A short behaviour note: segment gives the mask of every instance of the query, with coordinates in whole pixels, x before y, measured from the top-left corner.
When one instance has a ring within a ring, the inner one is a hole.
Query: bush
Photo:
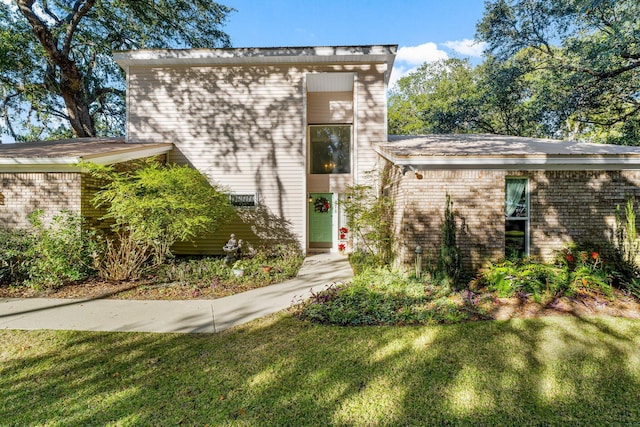
[[[69,282],[80,281],[96,273],[92,267],[92,256],[99,251],[100,245],[92,232],[83,229],[81,215],[63,211],[54,217],[48,226],[42,220],[43,211],[39,210],[32,213],[29,217],[32,226],[31,230],[0,231],[0,284],[26,285],[38,288],[55,288]]]
[[[128,254],[135,255],[127,258],[132,261],[129,267],[120,271],[106,274],[119,277],[129,270],[131,279],[142,272],[131,268],[142,264],[137,261],[141,256],[151,257],[154,266],[159,266],[171,255],[170,248],[175,242],[192,239],[201,233],[214,231],[230,217],[232,209],[227,195],[216,186],[210,184],[206,177],[196,170],[187,166],[169,165],[165,166],[152,159],[131,170],[119,173],[114,167],[97,165],[89,163],[83,164],[93,176],[107,183],[96,195],[93,201],[96,207],[105,206],[107,213],[104,218],[113,220],[116,236],[127,240],[111,243],[113,253],[122,252],[125,247]],[[107,261],[102,268],[118,267],[118,263]],[[138,245],[137,249],[131,245]]]
[[[353,270],[356,275],[361,273],[367,269],[372,268],[383,267],[385,264],[385,260],[381,256],[368,252],[357,250],[349,255],[349,259],[351,266]]]
[[[475,284],[481,287],[486,287],[489,291],[496,292],[499,297],[510,297],[519,294],[530,294],[539,302],[543,296],[556,296],[564,285],[564,276],[561,269],[554,265],[542,264],[530,258],[521,260],[504,260],[500,262],[489,264],[481,273]]]
[[[427,294],[425,283],[413,278],[407,278],[386,268],[377,268],[367,268],[361,273],[355,276],[351,283],[330,286],[327,290],[312,294],[311,298],[299,306],[297,314],[300,318],[319,323],[356,326],[363,325],[426,324],[451,323],[474,318],[483,318],[484,314],[481,309],[465,302],[455,294],[453,296],[436,292]]]
[[[53,217],[50,225],[45,225],[42,220],[43,211],[39,210],[34,212],[29,216],[34,232],[33,243],[27,251],[28,277],[24,284],[36,287],[55,288],[67,283],[82,280],[96,272],[92,267],[92,258],[98,250],[99,245],[93,232],[82,229],[83,220],[80,215],[65,211]]]
[[[567,295],[575,295],[579,293],[595,293],[608,297],[613,296],[613,283],[620,274],[615,268],[615,264],[605,257],[602,251],[594,249],[594,245],[584,244],[582,245],[571,245],[557,252],[554,263],[548,264],[541,263],[531,258],[519,260],[505,260],[491,264],[483,270],[476,281],[476,285],[497,293],[499,297],[509,297],[519,294],[533,295],[534,300],[539,302],[544,299]]]
[[[0,230],[0,284],[5,285],[16,284],[20,284],[28,278],[29,270],[29,257],[30,249],[34,243],[34,236],[25,230]]]
[[[441,245],[438,260],[438,268],[437,273],[443,277],[445,283],[455,288],[459,287],[462,280],[462,272],[463,274],[461,255],[459,247],[457,246],[455,213],[454,213],[450,196],[447,193],[444,215],[444,220],[441,229]]]
[[[393,258],[393,245],[394,235],[392,230],[393,208],[393,202],[390,197],[377,193],[375,187],[363,185],[357,185],[347,188],[346,196],[340,203],[344,211],[353,236],[357,236],[357,241],[360,251],[375,255],[388,264]]]

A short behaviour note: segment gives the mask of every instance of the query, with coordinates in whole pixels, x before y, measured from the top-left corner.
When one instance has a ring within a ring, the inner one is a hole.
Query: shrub
[[[33,234],[23,230],[0,230],[0,284],[19,284],[28,278],[28,262],[30,249],[34,242]]]
[[[350,230],[357,236],[360,251],[375,255],[387,264],[393,259],[393,233],[391,229],[393,202],[391,198],[377,193],[372,186],[356,185],[348,188],[345,198],[340,203],[344,210]]]
[[[118,230],[116,233],[116,238],[108,237],[105,240],[105,244],[104,251],[93,253],[93,265],[102,279],[113,281],[119,281],[139,278],[144,272],[143,266],[147,260],[149,256],[150,247],[142,242],[139,242],[134,239],[133,234],[124,230]]]
[[[483,270],[476,281],[477,285],[497,293],[499,297],[509,297],[520,293],[530,295],[538,302],[544,299],[587,292],[600,294],[609,297],[613,294],[612,284],[617,273],[612,267],[612,263],[607,261],[600,250],[596,250],[593,245],[572,245],[557,251],[554,262],[549,264],[541,263],[531,258],[519,260],[505,260],[490,264]]]
[[[475,306],[464,303],[461,298],[452,298],[439,292],[427,293],[425,283],[412,278],[405,278],[401,274],[382,267],[365,269],[362,273],[355,276],[351,283],[347,284],[332,285],[326,290],[312,294],[311,298],[298,307],[297,314],[300,318],[315,322],[342,325],[422,324],[451,323],[475,317],[484,317],[482,311]]]
[[[441,275],[446,283],[454,287],[458,287],[461,281],[462,275],[462,264],[460,250],[457,245],[455,214],[452,208],[452,203],[449,195],[447,193],[444,215],[444,220],[441,229],[441,243],[438,261],[438,268],[437,272]]]
[[[491,264],[482,271],[479,279],[476,283],[480,286],[486,286],[489,291],[496,292],[499,297],[509,297],[519,294],[530,294],[538,302],[545,296],[554,296],[558,294],[564,281],[561,269],[553,265],[539,263],[532,258],[519,260],[505,260]]]
[[[385,261],[382,257],[375,254],[359,250],[357,250],[349,255],[349,260],[353,270],[356,275],[361,273],[367,269],[381,267],[385,265]]]
[[[228,197],[217,187],[210,184],[205,176],[196,170],[187,166],[170,165],[164,166],[155,161],[148,161],[130,171],[119,172],[113,167],[95,165],[88,163],[84,165],[92,175],[105,181],[107,185],[95,195],[94,203],[97,207],[104,206],[108,212],[104,218],[113,220],[116,237],[128,239],[111,245],[112,253],[125,250],[131,255],[132,267],[137,264],[140,257],[150,256],[155,266],[162,264],[167,257],[171,256],[170,248],[175,242],[191,239],[200,233],[214,231],[229,218],[232,211]],[[107,273],[111,276],[120,276],[130,270],[131,278],[141,273],[131,268],[126,268],[119,272]],[[118,264],[108,261],[103,263],[103,268],[117,267]]]
[[[27,277],[24,283],[35,287],[56,288],[66,283],[82,280],[96,272],[92,267],[92,255],[98,251],[98,243],[93,232],[82,228],[83,221],[80,215],[65,211],[53,217],[51,223],[47,226],[42,219],[43,211],[37,210],[28,216],[33,228],[33,240],[26,253]]]

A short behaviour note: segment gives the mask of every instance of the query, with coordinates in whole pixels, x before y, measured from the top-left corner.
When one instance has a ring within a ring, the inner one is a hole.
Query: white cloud
[[[396,57],[397,61],[406,63],[410,65],[420,65],[426,62],[434,62],[438,60],[448,58],[447,53],[439,49],[436,44],[432,42],[428,42],[417,46],[401,47],[398,51]]]
[[[427,62],[435,62],[443,59],[447,59],[449,56],[445,51],[438,49],[437,44],[432,42],[428,42],[417,46],[404,46],[399,48],[396,57],[393,69],[390,77],[389,88],[393,87],[399,79],[409,74],[417,69],[421,65]]]
[[[448,41],[442,44],[446,47],[460,54],[465,56],[476,57],[481,57],[483,52],[486,47],[486,42],[478,42],[474,40],[470,39],[465,39],[457,41]]]

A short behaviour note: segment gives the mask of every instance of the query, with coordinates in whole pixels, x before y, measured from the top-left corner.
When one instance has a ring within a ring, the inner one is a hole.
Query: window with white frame
[[[529,190],[528,179],[524,178],[507,178],[505,186],[505,257],[509,259],[526,257],[529,253]]]

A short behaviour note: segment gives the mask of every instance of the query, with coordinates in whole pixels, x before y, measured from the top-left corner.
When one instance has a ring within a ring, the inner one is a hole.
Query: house
[[[102,213],[97,211],[90,202],[96,189],[94,180],[77,165],[82,161],[89,161],[100,164],[117,164],[124,165],[131,161],[149,157],[165,156],[172,148],[171,143],[138,144],[125,144],[124,138],[89,138],[81,140],[75,139],[19,144],[0,144],[0,222],[3,228],[23,228],[29,226],[28,215],[36,210],[43,209],[45,220],[50,220],[52,216],[64,210],[81,214],[96,225]]]
[[[508,256],[535,256],[548,261],[553,259],[555,251],[562,249],[566,244],[590,242],[599,245],[613,240],[616,206],[625,204],[627,197],[640,197],[640,147],[631,147],[495,135],[433,135],[416,137],[390,136],[388,142],[378,146],[377,151],[386,161],[387,178],[383,188],[394,200],[394,228],[399,258],[406,263],[413,259],[416,246],[420,245],[426,253],[438,254],[440,233],[447,193],[451,198],[458,222],[457,240],[467,271],[475,271],[488,261]]]
[[[458,222],[458,239],[467,271],[475,270],[490,260],[513,255],[552,259],[554,251],[571,242],[609,242],[615,229],[615,209],[629,197],[640,197],[640,148],[492,135],[387,136],[386,93],[397,45],[360,46],[126,51],[113,54],[127,76],[126,145],[122,141],[96,142],[95,148],[59,144],[42,146],[43,154],[16,147],[12,154],[0,146],[0,160],[2,219],[22,222],[27,208],[19,208],[22,199],[29,208],[48,206],[53,211],[71,206],[89,213],[83,202],[82,175],[72,164],[80,158],[112,163],[135,156],[166,155],[167,161],[190,165],[230,192],[231,203],[237,206],[235,219],[220,232],[176,245],[175,252],[189,254],[218,254],[231,233],[255,246],[295,242],[307,253],[338,250],[343,238],[340,228],[349,227],[340,203],[350,185],[371,184],[393,198],[396,252],[403,263],[412,263],[418,244],[427,253],[437,254],[446,196],[450,195]]]
[[[386,91],[397,47],[393,45],[365,46],[172,50],[140,50],[115,53],[114,58],[127,74],[127,143],[157,143],[169,141],[175,144],[168,161],[192,166],[232,193],[231,200],[237,207],[237,218],[221,232],[207,236],[195,242],[179,244],[174,249],[180,253],[218,253],[231,233],[255,245],[296,241],[306,252],[338,250],[339,228],[346,224],[339,202],[348,186],[365,182],[366,172],[377,168],[381,157],[375,151],[376,145],[387,140],[386,115]]]

